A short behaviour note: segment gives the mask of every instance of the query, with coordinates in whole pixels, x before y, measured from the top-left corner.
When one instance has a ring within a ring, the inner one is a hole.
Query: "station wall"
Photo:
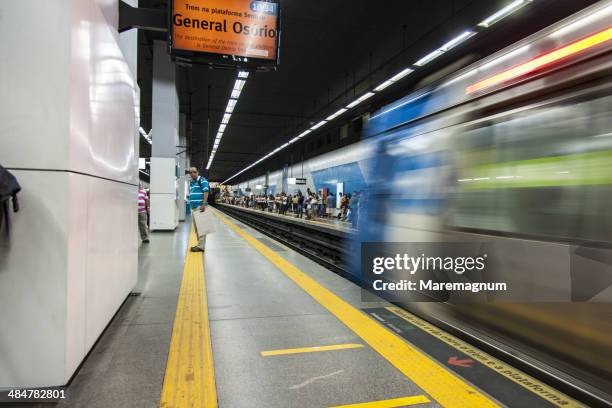
[[[111,20],[115,20],[116,0],[0,1],[0,35],[3,39],[1,47],[0,84],[4,96],[0,100],[0,162],[16,176],[22,188],[20,195],[21,210],[12,216],[11,237],[0,240],[0,319],[4,328],[0,333],[0,387],[58,386],[67,382],[136,283],[137,273],[137,195],[138,123],[137,106],[138,90],[134,75],[119,45],[119,36]]]

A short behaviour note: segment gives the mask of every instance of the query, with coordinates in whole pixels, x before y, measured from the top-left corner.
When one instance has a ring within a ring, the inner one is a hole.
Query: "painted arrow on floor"
[[[471,368],[474,363],[474,361],[470,359],[459,359],[455,356],[448,358],[448,364],[466,368]]]

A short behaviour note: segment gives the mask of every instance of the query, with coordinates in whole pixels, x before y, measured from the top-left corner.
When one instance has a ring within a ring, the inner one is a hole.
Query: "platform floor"
[[[437,342],[398,316],[386,302],[362,302],[360,288],[292,250],[237,221],[215,212],[217,232],[208,236],[205,255],[186,253],[190,225],[182,224],[175,233],[153,233],[150,245],[141,248],[138,290],[141,296],[128,298],[67,389],[68,398],[60,403],[60,407],[161,407],[284,408],[343,407],[348,408],[387,408],[411,406],[483,407],[512,406],[508,401],[516,401],[521,408],[558,406],[517,383],[496,383],[494,371],[481,367],[483,373],[466,376],[448,366],[432,357],[436,352],[446,356],[447,350],[439,346],[429,354],[407,342],[399,333],[421,333],[415,339],[424,347]],[[493,383],[492,394],[506,396],[507,400],[501,401],[485,390],[485,383]],[[582,406],[569,398],[568,406]],[[499,394],[500,384],[507,388]]]

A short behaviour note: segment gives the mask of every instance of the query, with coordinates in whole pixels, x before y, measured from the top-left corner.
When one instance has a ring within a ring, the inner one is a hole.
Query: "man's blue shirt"
[[[209,192],[209,182],[203,177],[199,176],[196,180],[191,179],[189,190],[189,204],[192,209],[201,207],[203,203],[203,199],[204,193]]]

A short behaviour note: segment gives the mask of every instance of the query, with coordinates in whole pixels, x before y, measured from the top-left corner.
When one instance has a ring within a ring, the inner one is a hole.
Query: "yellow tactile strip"
[[[217,399],[209,323],[203,260],[201,253],[193,253],[188,251],[186,256],[174,323],[160,403],[160,408],[181,408],[186,407],[217,408]],[[196,237],[193,229],[190,234],[189,247],[196,245]]]

